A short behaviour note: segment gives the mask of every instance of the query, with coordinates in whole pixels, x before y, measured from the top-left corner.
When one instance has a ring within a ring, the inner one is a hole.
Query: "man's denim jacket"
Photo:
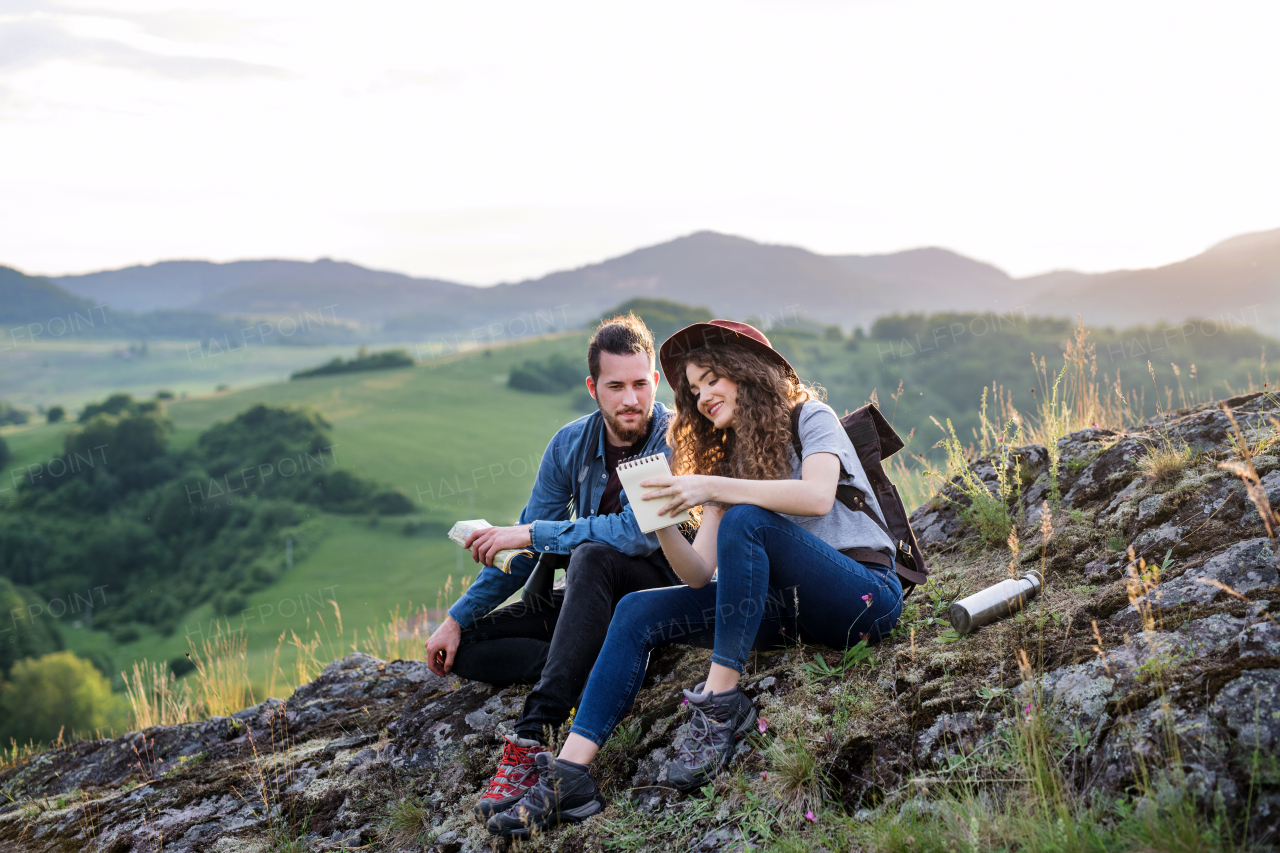
[[[660,548],[657,533],[641,533],[624,489],[620,495],[623,510],[619,514],[598,515],[599,505],[607,480],[603,415],[598,411],[561,427],[543,454],[530,499],[519,518],[519,524],[531,523],[532,550],[537,554],[548,553],[567,554],[584,542],[599,542],[631,556],[648,557]],[[535,559],[520,557],[512,561],[510,575],[492,566],[483,567],[472,585],[448,611],[464,630],[473,626],[476,621],[493,610],[523,586],[535,565]],[[655,402],[648,439],[640,455],[671,454],[666,441],[667,424],[674,412]],[[578,516],[571,519],[571,508]]]

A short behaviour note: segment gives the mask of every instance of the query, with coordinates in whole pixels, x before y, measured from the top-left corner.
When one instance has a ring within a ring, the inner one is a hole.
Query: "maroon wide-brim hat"
[[[735,321],[715,319],[708,322],[690,325],[676,332],[663,343],[659,355],[663,373],[669,383],[673,383],[672,373],[681,368],[685,355],[695,350],[729,344],[738,344],[765,357],[782,368],[786,374],[798,380],[797,374],[785,358],[773,348],[767,337],[753,326]]]

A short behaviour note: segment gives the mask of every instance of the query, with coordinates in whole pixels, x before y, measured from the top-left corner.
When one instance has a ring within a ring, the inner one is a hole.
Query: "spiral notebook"
[[[668,515],[659,516],[658,511],[669,502],[670,498],[645,501],[641,499],[645,492],[658,487],[641,487],[639,483],[649,478],[672,476],[666,454],[659,453],[654,455],[626,460],[617,465],[617,474],[642,532],[648,533],[690,520],[689,512],[685,511],[674,516]]]

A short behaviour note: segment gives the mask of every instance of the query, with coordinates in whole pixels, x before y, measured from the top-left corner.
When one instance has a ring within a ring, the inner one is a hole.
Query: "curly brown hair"
[[[678,366],[667,378],[674,390],[676,414],[669,425],[667,440],[673,451],[673,473],[678,474],[701,474],[760,480],[788,479],[792,473],[787,449],[791,447],[790,414],[792,407],[808,400],[822,399],[821,389],[803,382],[764,356],[737,344],[726,343],[697,348],[683,355]],[[696,398],[690,389],[685,369],[690,362],[712,369],[717,376],[726,377],[737,384],[735,428],[718,429],[698,410]]]

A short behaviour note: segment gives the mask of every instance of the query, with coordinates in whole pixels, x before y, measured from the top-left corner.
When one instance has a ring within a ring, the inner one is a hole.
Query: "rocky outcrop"
[[[925,785],[1007,773],[1009,734],[1033,718],[1059,736],[1071,785],[1117,798],[1138,794],[1140,808],[1163,796],[1151,781],[1152,769],[1176,767],[1182,794],[1250,828],[1253,839],[1273,838],[1280,819],[1280,624],[1280,580],[1276,553],[1240,480],[1217,466],[1233,456],[1227,419],[1216,407],[1163,416],[1128,435],[1086,429],[1060,441],[1062,506],[1051,512],[1052,531],[1046,542],[1037,516],[1050,491],[1046,449],[1030,445],[1015,452],[1021,566],[1010,566],[1010,553],[985,548],[965,521],[965,498],[952,486],[913,515],[913,524],[935,568],[932,581],[910,599],[895,637],[877,648],[873,665],[843,666],[839,653],[799,647],[756,655],[744,683],[760,710],[766,732],[735,757],[737,790],[773,804],[774,820],[822,802],[865,820],[878,813],[928,809]],[[517,716],[526,690],[437,678],[419,661],[383,662],[359,653],[337,661],[286,701],[272,700],[230,716],[43,752],[0,773],[0,851],[233,851],[370,849],[505,850],[471,819],[470,807],[498,758],[497,737]],[[754,831],[730,808],[699,822],[663,821],[690,804],[663,784],[681,726],[679,690],[698,681],[708,653],[674,647],[656,652],[632,715],[597,759],[596,772],[613,804],[599,817],[531,844],[600,850],[608,837],[644,838],[643,847],[708,850],[749,849]],[[1043,569],[1046,590],[1024,613],[958,638],[940,619],[951,600],[1023,568]],[[1140,462],[1157,441],[1181,441],[1196,452],[1182,471],[1160,483],[1143,475]],[[824,770],[812,790],[777,781],[791,742],[808,744]],[[1273,399],[1257,395],[1232,401],[1237,419],[1253,440],[1265,437],[1280,409]],[[1263,442],[1257,464],[1266,491],[1280,505],[1280,442]],[[1146,586],[1136,583],[1129,549],[1146,563]],[[978,475],[994,483],[995,461],[979,461]]]

